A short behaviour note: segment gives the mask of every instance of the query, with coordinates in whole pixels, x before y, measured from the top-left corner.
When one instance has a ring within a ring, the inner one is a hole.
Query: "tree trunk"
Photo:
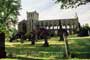
[[[61,23],[61,19],[59,22],[59,28],[60,26],[59,31],[60,40],[58,41],[64,41],[63,32],[62,26]]]
[[[44,42],[43,46],[46,47],[50,46],[49,45],[47,38],[44,38]]]
[[[35,45],[35,39],[32,39],[31,41],[31,45]]]
[[[60,41],[64,41],[63,35],[60,36]]]
[[[32,35],[31,38],[31,45],[35,45],[36,35],[34,33],[30,34]]]
[[[5,33],[4,32],[0,32],[0,58],[5,58],[6,57],[5,46]]]
[[[43,46],[46,47],[50,46],[49,45],[48,40],[48,34],[46,33],[44,33],[43,38],[44,38],[44,42]]]

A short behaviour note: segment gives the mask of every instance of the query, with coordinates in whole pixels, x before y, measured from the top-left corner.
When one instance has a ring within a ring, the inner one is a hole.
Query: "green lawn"
[[[14,60],[55,60],[64,59],[64,42],[63,41],[59,41],[59,37],[53,37],[49,39],[49,42],[50,46],[48,47],[42,47],[43,43],[43,40],[37,41],[35,46],[30,45],[31,42],[25,41],[25,43],[23,43],[23,44],[19,42],[15,42],[11,43],[10,42],[6,42],[6,50],[8,58],[5,58],[5,60],[11,60],[9,59]],[[82,37],[70,36],[68,37],[69,43],[70,51],[72,54],[76,54],[76,57],[72,59],[74,59],[77,60],[75,59],[80,60],[82,58],[89,58],[90,54],[90,37]],[[2,60],[4,60],[3,58]]]

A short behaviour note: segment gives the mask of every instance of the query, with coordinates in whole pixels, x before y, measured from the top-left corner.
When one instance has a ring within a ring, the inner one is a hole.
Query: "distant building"
[[[73,32],[76,30],[76,31],[79,30],[79,23],[77,15],[75,18],[67,19],[59,19],[45,20],[39,20],[39,14],[35,11],[33,12],[27,12],[27,20],[22,20],[24,21],[19,22],[18,27],[18,31],[21,32],[29,33],[32,32],[33,29],[42,28],[44,28],[55,31],[59,29],[60,23],[61,23],[63,29],[67,29],[68,31],[72,33]]]

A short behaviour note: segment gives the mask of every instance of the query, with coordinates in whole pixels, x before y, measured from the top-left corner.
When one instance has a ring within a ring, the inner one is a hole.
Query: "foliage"
[[[90,2],[90,0],[56,0],[56,3],[61,3],[61,8],[64,8],[62,9],[67,8],[75,8],[79,6],[87,3]]]
[[[82,28],[81,26],[79,33],[78,31],[78,36],[88,36],[89,35],[88,32],[90,32],[90,28],[88,24],[85,24]]]
[[[18,9],[19,11],[20,7],[20,0],[0,0],[0,31],[6,30],[5,31],[7,30],[7,26],[9,26],[7,24],[10,19],[14,21],[15,20],[17,19],[17,15],[19,15]]]
[[[83,28],[88,29],[90,29],[90,26],[87,24],[86,23],[83,27]]]

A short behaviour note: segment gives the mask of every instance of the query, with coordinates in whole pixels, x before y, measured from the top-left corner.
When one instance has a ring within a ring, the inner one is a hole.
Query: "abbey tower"
[[[31,31],[34,29],[35,29],[39,18],[39,14],[35,11],[33,12],[27,12],[27,33],[33,32]]]

